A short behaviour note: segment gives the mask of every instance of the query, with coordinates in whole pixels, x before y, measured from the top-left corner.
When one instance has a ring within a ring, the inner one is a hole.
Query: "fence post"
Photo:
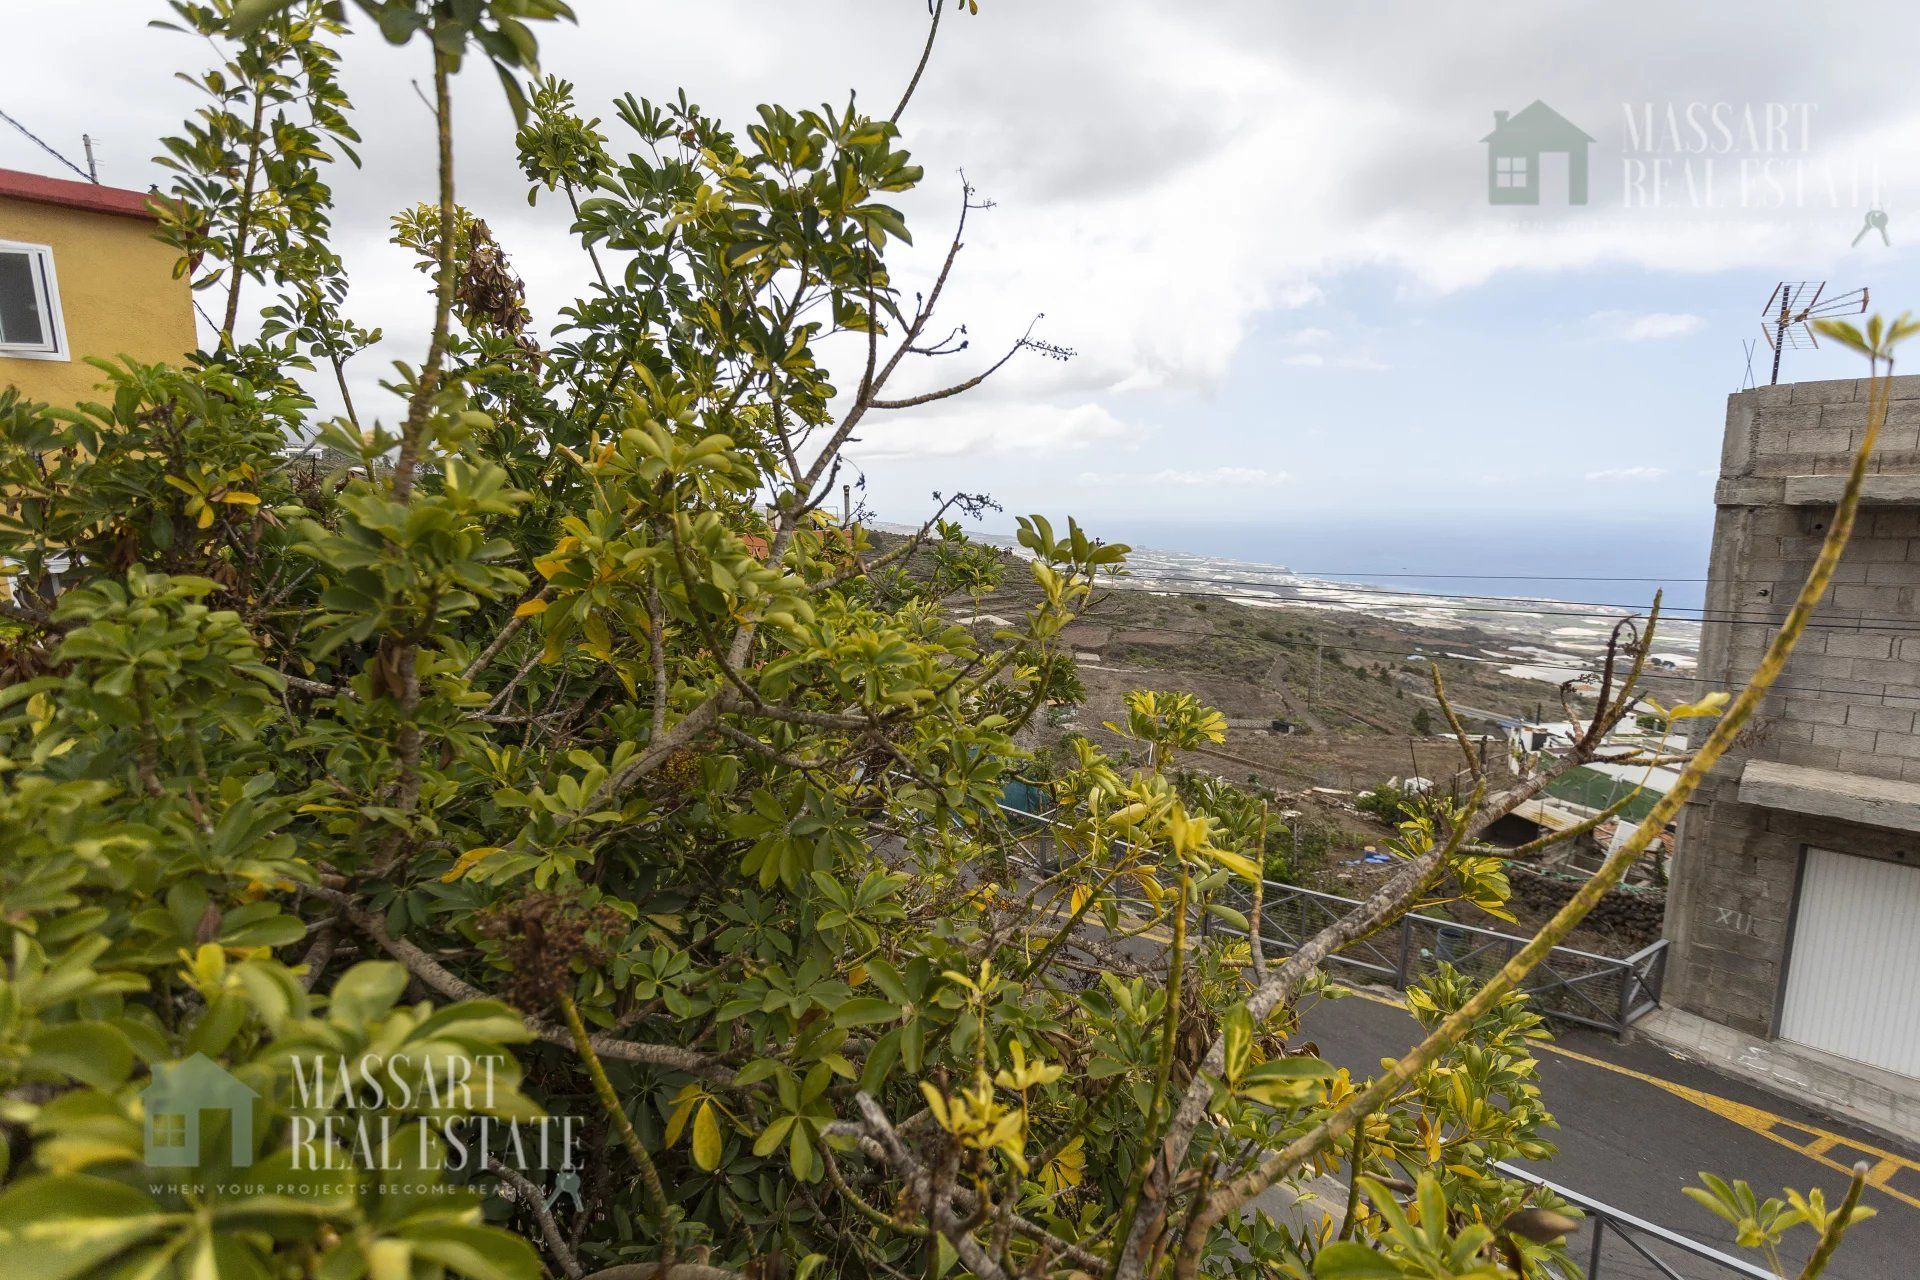
[[[1593,1234],[1586,1280],[1600,1280],[1600,1272],[1602,1240],[1606,1219],[1598,1213],[1590,1213],[1588,1219],[1593,1225]]]
[[[1625,1040],[1633,1003],[1632,999],[1635,985],[1639,979],[1638,971],[1632,963],[1623,963],[1620,967],[1620,978],[1617,1015],[1616,1039]]]
[[[1396,989],[1405,990],[1409,983],[1409,962],[1412,937],[1409,917],[1403,914],[1399,922],[1400,941],[1396,977]]]

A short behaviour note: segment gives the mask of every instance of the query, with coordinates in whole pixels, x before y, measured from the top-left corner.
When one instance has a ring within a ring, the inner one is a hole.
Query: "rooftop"
[[[146,192],[63,179],[9,169],[0,169],[0,197],[116,215],[151,219],[154,215],[149,207],[150,194]]]

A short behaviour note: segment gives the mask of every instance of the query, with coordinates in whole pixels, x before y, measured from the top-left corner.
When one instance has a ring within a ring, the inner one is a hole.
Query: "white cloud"
[[[1287,472],[1247,467],[1221,466],[1207,469],[1186,469],[1170,468],[1148,473],[1113,474],[1084,472],[1077,478],[1084,485],[1108,487],[1128,485],[1235,486],[1269,485],[1283,483],[1289,478]]]
[[[1082,449],[1097,445],[1131,447],[1146,435],[1144,429],[1124,422],[1100,404],[1087,403],[1066,407],[1029,403],[972,406],[941,414],[909,413],[895,418],[880,412],[867,415],[848,450],[849,456],[859,463],[911,458],[1050,453]]]
[[[1588,319],[1604,337],[1631,342],[1679,338],[1698,333],[1706,327],[1707,320],[1698,314],[1658,312],[1640,314],[1618,310],[1594,312]]]
[[[1889,9],[1871,42],[1841,23],[1674,24],[1671,0],[1541,7],[1505,0],[1486,19],[1497,38],[1464,38],[1450,7],[1316,6],[1233,0],[1186,8],[1135,0],[1056,0],[949,16],[902,130],[927,182],[896,200],[916,232],[913,248],[889,266],[909,297],[937,272],[954,222],[959,168],[997,208],[975,212],[936,326],[967,324],[976,341],[968,353],[903,369],[889,394],[907,396],[977,373],[1045,311],[1038,333],[1082,352],[1069,366],[1021,357],[963,402],[862,423],[860,461],[995,455],[1018,459],[974,478],[989,485],[1041,476],[1028,462],[1044,449],[1124,448],[1143,438],[1134,413],[1165,425],[1140,473],[1203,461],[1204,439],[1173,430],[1184,409],[1222,388],[1253,333],[1280,333],[1272,357],[1300,370],[1383,369],[1353,338],[1372,312],[1393,313],[1507,274],[1544,277],[1536,316],[1585,316],[1597,303],[1567,303],[1552,273],[1626,271],[1657,286],[1735,269],[1751,270],[1756,308],[1780,264],[1854,283],[1870,245],[1850,250],[1858,209],[1644,209],[1622,205],[1623,96],[1820,104],[1811,136],[1818,168],[1905,180],[1920,169],[1920,101],[1908,65],[1920,9]],[[843,104],[853,88],[863,109],[888,113],[923,47],[924,6],[838,0],[781,8],[743,0],[672,6],[578,0],[579,25],[538,24],[544,68],[571,81],[619,155],[636,145],[608,104],[626,91],[659,100],[679,88],[738,131],[759,102]],[[106,181],[136,188],[167,176],[147,159],[199,100],[171,72],[201,65],[202,46],[147,27],[125,0],[64,0],[9,16],[17,45],[35,52],[9,68],[12,97],[35,105],[25,124],[69,151],[87,130],[100,146]],[[392,421],[400,406],[377,386],[395,358],[418,362],[431,316],[425,276],[387,242],[389,214],[432,193],[430,118],[413,87],[425,70],[423,46],[389,49],[357,13],[343,74],[358,103],[366,168],[335,172],[337,241],[353,274],[352,317],[389,335],[349,371],[362,412]],[[459,197],[489,221],[523,275],[536,318],[550,324],[590,278],[557,197],[527,208],[502,95],[475,59],[454,85]],[[1484,136],[1496,109],[1519,110],[1540,93],[1596,138],[1589,206],[1490,207]],[[1588,334],[1642,343],[1700,332],[1701,318],[1678,311],[1617,312]],[[9,130],[0,130],[0,165],[50,171],[53,162]],[[1650,86],[1643,67],[1647,47],[1688,72],[1683,84]],[[845,346],[828,353],[839,384],[851,387],[860,352]],[[1676,290],[1647,296],[1647,307],[1709,305]],[[1575,437],[1550,464],[1580,470]],[[89,93],[71,93],[71,68],[89,66]],[[1350,273],[1361,281],[1357,302],[1334,283]],[[1737,166],[1715,170],[1731,192]]]
[[[1644,466],[1597,470],[1586,473],[1585,480],[1604,483],[1627,483],[1656,480],[1664,477],[1669,473],[1663,468]]]
[[[1375,358],[1362,353],[1328,354],[1317,352],[1301,352],[1283,358],[1282,363],[1289,366],[1312,368],[1326,368],[1373,372],[1386,371],[1390,366]]]

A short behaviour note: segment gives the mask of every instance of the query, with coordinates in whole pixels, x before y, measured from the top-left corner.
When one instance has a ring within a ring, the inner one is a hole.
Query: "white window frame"
[[[1524,156],[1496,156],[1496,187],[1512,189],[1525,189],[1530,183],[1531,158]]]
[[[27,253],[34,259],[43,307],[42,314],[48,330],[49,344],[25,344],[0,342],[0,357],[22,359],[70,362],[71,358],[61,305],[53,250],[50,245],[0,240],[0,253]]]

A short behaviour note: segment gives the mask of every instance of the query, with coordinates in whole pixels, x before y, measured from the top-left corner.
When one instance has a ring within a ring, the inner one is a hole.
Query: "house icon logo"
[[[237,1168],[252,1164],[253,1107],[260,1095],[200,1052],[181,1062],[155,1069],[151,1083],[140,1094],[145,1114],[144,1158],[149,1167],[194,1167],[200,1163],[200,1122],[203,1112],[228,1112],[229,1162]]]
[[[1567,204],[1581,207],[1588,203],[1588,148],[1594,139],[1538,99],[1516,114],[1496,109],[1494,130],[1481,140],[1488,146],[1488,201],[1495,205],[1541,204],[1541,161],[1543,156],[1566,155]]]

